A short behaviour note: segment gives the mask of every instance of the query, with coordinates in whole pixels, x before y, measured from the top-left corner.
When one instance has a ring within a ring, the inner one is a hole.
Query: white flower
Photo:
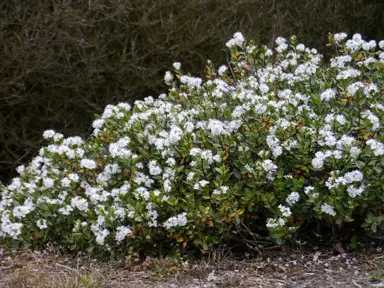
[[[344,70],[339,73],[336,77],[337,80],[346,80],[350,78],[355,78],[361,75],[361,73],[360,71],[353,68],[349,68],[349,69]]]
[[[148,165],[150,174],[154,176],[158,175],[162,173],[162,169],[157,165],[157,161],[155,160],[151,160],[153,161],[150,161]]]
[[[217,195],[219,195],[227,193],[228,189],[228,187],[226,186],[222,186],[218,189],[215,189],[212,194]]]
[[[363,180],[364,176],[362,172],[358,170],[354,170],[356,171],[352,171],[345,174],[343,178],[344,178],[346,183],[349,184],[355,182],[361,182]]]
[[[313,159],[312,160],[312,165],[315,169],[319,169],[323,168],[324,162],[324,158],[320,157],[318,157]]]
[[[95,233],[96,237],[96,242],[100,245],[104,245],[105,239],[110,233],[107,229],[103,229],[103,230],[98,231]]]
[[[165,222],[164,222],[163,226],[167,229],[169,230],[170,229],[173,227],[181,227],[186,226],[187,222],[187,219],[186,214],[185,212],[170,218]]]
[[[344,125],[346,122],[346,120],[344,116],[342,115],[336,115],[335,120],[336,118],[336,120],[340,125]]]
[[[358,196],[361,196],[364,191],[365,187],[364,185],[363,185],[358,188],[357,188],[353,186],[349,186],[347,189],[347,191],[350,196],[350,197],[354,198]]]
[[[276,158],[282,154],[282,148],[279,143],[279,140],[273,135],[268,135],[266,141],[267,145],[268,145],[272,152],[272,155]]]
[[[218,70],[218,74],[221,76],[225,75],[224,74],[227,70],[228,69],[227,66],[223,65],[221,66],[220,66]]]
[[[362,38],[360,34],[354,34],[352,39],[347,41],[346,44],[346,48],[350,50],[351,52],[355,52],[355,51],[359,50],[363,42]]]
[[[117,103],[117,107],[118,107],[126,111],[130,111],[132,107],[131,106],[131,105],[127,103],[122,102],[118,104]]]
[[[11,238],[16,239],[18,239],[18,236],[21,234],[23,225],[22,223],[13,223],[5,221],[4,220],[1,226],[1,230],[8,234]]]
[[[108,149],[110,153],[113,158],[119,157],[124,159],[128,159],[132,156],[132,152],[128,149],[128,146],[130,142],[130,138],[128,137],[123,137],[116,142],[110,144]]]
[[[71,206],[85,212],[88,211],[88,204],[87,200],[78,196],[75,196],[71,201]]]
[[[67,216],[71,214],[70,213],[74,210],[73,209],[70,205],[66,205],[58,209],[58,213],[59,212],[62,214]]]
[[[46,130],[45,132],[44,130],[43,137],[46,139],[53,138],[55,136],[56,132],[52,130]]]
[[[244,42],[244,38],[242,34],[240,32],[236,32],[233,36],[233,38],[226,43],[226,45],[229,49],[230,48],[234,46],[242,46]]]
[[[281,212],[283,216],[288,217],[292,215],[292,213],[289,207],[284,206],[280,204],[278,207]]]
[[[168,71],[165,73],[164,80],[167,85],[171,85],[173,79],[173,75],[172,74],[170,71]]]
[[[194,172],[190,172],[187,177],[187,181],[192,181],[194,177],[195,173]]]
[[[80,165],[83,168],[91,169],[95,169],[97,166],[95,161],[94,160],[86,159],[82,159]]]
[[[174,166],[176,163],[175,159],[173,158],[168,158],[166,162],[169,166]]]
[[[256,48],[256,46],[248,46],[247,49],[247,53],[251,54]]]
[[[122,241],[126,238],[126,236],[131,234],[132,232],[130,228],[129,227],[121,226],[119,227],[117,227],[116,237],[115,238],[118,243]]]
[[[305,51],[305,45],[301,44],[299,44],[296,46],[296,50],[299,51]]]
[[[280,226],[284,226],[285,224],[285,219],[281,218],[277,219],[268,218],[266,226],[268,228],[274,228]]]
[[[44,178],[43,181],[44,187],[47,188],[52,188],[54,185],[54,180],[50,178]]]
[[[361,153],[361,149],[357,147],[351,147],[350,152],[351,157],[354,159],[356,159],[359,155]]]
[[[194,124],[191,122],[189,121],[184,124],[184,128],[187,133],[189,133],[193,132],[194,128]]]
[[[277,165],[276,165],[271,161],[273,160],[266,159],[268,160],[264,160],[261,165],[264,170],[264,171],[268,172],[272,172],[276,171],[277,167],[278,169]]]
[[[247,164],[243,167],[246,169],[250,172],[253,173],[254,171],[254,169],[253,168],[248,165],[250,164]]]
[[[278,224],[277,224],[275,219],[269,218],[266,225],[267,228],[273,228],[278,227]]]
[[[320,96],[320,99],[323,101],[330,101],[330,100],[335,98],[336,94],[333,89],[329,89],[325,90]]]
[[[170,192],[172,190],[172,186],[170,180],[168,179],[164,181],[164,186],[163,184],[164,192]]]
[[[356,82],[349,85],[347,89],[348,92],[351,93],[351,94],[353,97],[360,88],[364,88],[364,84],[363,83],[359,81],[360,82]]]
[[[333,151],[332,154],[335,159],[342,159],[343,154],[342,153],[341,151],[337,150],[335,151]]]
[[[321,211],[326,214],[333,216],[336,216],[336,213],[333,207],[333,206],[330,205],[326,203],[323,203],[321,207]]]
[[[281,37],[277,37],[275,41],[276,44],[280,46],[281,45],[286,44],[286,40],[287,41],[285,38]]]
[[[370,140],[366,141],[366,144],[372,149],[375,156],[380,156],[384,155],[384,144],[380,142],[373,139],[368,139]]]
[[[192,156],[196,156],[200,154],[201,154],[201,149],[197,148],[193,148],[191,149],[190,150],[190,155]]]
[[[259,114],[263,114],[267,109],[267,107],[265,105],[261,104],[257,104],[255,108],[255,111]],[[262,93],[266,94],[265,93],[269,92],[270,89],[268,85],[264,83],[263,83],[259,85],[259,89]]]
[[[79,181],[79,177],[78,175],[74,173],[70,173],[68,176],[69,179],[74,182],[78,182]]]
[[[345,33],[337,33],[334,35],[334,39],[336,43],[339,43],[347,37],[347,34]]]
[[[47,223],[45,219],[41,219],[37,221],[36,225],[37,225],[39,229],[44,229],[48,228]]]
[[[66,177],[61,180],[61,184],[62,186],[68,188],[66,187],[70,187],[71,183],[71,180],[68,178]]]
[[[352,57],[349,55],[345,55],[341,56],[338,56],[331,59],[331,67],[341,68],[345,68],[345,66],[346,64],[351,62],[352,61]]]
[[[25,170],[25,166],[23,165],[21,165],[17,167],[16,170],[19,174],[22,174]]]
[[[356,139],[350,136],[343,135],[339,141],[337,141],[337,149],[342,150],[342,149],[352,147],[352,146],[356,140]]]
[[[286,49],[287,51],[288,45],[289,44],[283,43],[282,44],[277,47],[276,46],[276,51],[280,53],[284,52]]]
[[[181,66],[181,63],[177,62],[175,62],[174,64],[173,62],[173,66],[176,70],[180,70]]]
[[[379,54],[380,62],[380,63],[384,64],[384,52],[383,52]]]
[[[58,133],[56,133],[53,138],[55,142],[56,142],[64,138],[64,136],[62,134]]]
[[[368,51],[372,49],[376,48],[377,44],[376,45],[376,41],[372,40],[368,42],[364,42],[362,45],[363,50]]]
[[[192,77],[184,75],[180,77],[180,82],[183,84],[185,84],[191,88],[200,88],[200,87],[202,83],[202,79],[196,77]]]
[[[199,184],[202,188],[209,184],[210,182],[205,180],[201,180],[200,182],[199,180]]]
[[[378,92],[378,88],[376,84],[372,83],[365,85],[364,88],[364,94],[367,98],[371,98],[372,95],[374,95]],[[376,104],[376,105],[380,105],[381,104]],[[375,106],[375,104],[371,104],[373,105]]]
[[[380,126],[380,119],[369,110],[367,110],[362,113],[362,117],[368,119],[372,125],[372,131],[376,131]]]
[[[148,190],[149,189],[147,189],[144,187],[138,187],[136,190],[136,191],[138,194],[140,196],[146,200],[148,200],[150,196],[150,194]]]
[[[298,202],[300,198],[300,194],[297,192],[293,192],[291,193],[290,193],[286,199],[287,204],[291,206]]]
[[[312,186],[308,186],[304,188],[305,195],[306,193],[307,195],[314,191],[315,188]]]
[[[220,155],[218,154],[215,155],[211,158],[216,162],[221,162],[221,160],[222,160]]]
[[[35,208],[35,206],[30,198],[29,198],[24,201],[23,205],[18,206],[14,207],[13,211],[13,216],[17,218],[23,218],[28,214],[32,212]]]
[[[229,135],[229,132],[227,131],[227,127],[226,123],[224,123],[218,120],[214,119],[210,119],[208,123],[208,128],[212,134],[213,135]]]

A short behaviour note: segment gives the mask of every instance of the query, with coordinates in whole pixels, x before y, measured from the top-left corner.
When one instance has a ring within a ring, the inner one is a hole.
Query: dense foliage
[[[135,102],[133,108],[128,104],[108,105],[101,116],[93,122],[94,132],[86,141],[79,137],[64,138],[62,134],[49,130],[42,135],[50,142],[28,166],[17,169],[20,174],[9,186],[1,188],[0,217],[0,236],[7,241],[37,248],[49,242],[72,250],[103,251],[113,253],[164,251],[183,249],[200,250],[205,253],[233,238],[243,236],[240,231],[256,237],[266,231],[279,243],[298,231],[303,224],[316,220],[339,225],[353,221],[372,232],[383,227],[384,179],[384,110],[383,95],[384,73],[384,42],[366,41],[357,33],[349,41],[344,33],[329,35],[330,43],[336,47],[339,54],[326,64],[316,50],[307,48],[293,37],[289,41],[279,36],[274,50],[245,41],[240,32],[226,43],[231,55],[230,65],[216,68],[208,61],[206,80],[185,74],[180,63],[173,63],[174,71],[165,73],[164,80],[170,88],[169,93]]]
[[[44,130],[51,129],[60,131],[66,135],[76,135],[85,136],[89,134],[94,113],[101,113],[106,105],[133,101],[151,95],[156,96],[166,89],[162,80],[164,73],[174,61],[180,61],[186,69],[195,75],[202,75],[207,59],[211,59],[215,63],[225,63],[227,55],[221,48],[237,29],[260,43],[272,43],[277,36],[297,34],[303,42],[312,47],[323,49],[329,31],[359,32],[372,39],[384,39],[384,0],[342,0],[338,1],[318,0],[244,0],[240,1],[218,0],[64,0],[39,0],[33,1],[13,0],[0,3],[0,104],[0,181],[7,183],[16,175],[15,168],[30,161],[42,145],[41,136]]]

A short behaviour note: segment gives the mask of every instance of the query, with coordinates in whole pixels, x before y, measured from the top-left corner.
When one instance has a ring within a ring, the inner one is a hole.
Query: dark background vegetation
[[[80,135],[85,136],[90,133],[93,115],[102,112],[105,105],[124,101],[129,102],[151,95],[155,96],[166,91],[163,81],[163,75],[171,66],[174,61],[181,61],[184,70],[197,75],[202,74],[207,58],[218,64],[226,63],[225,43],[237,31],[241,31],[248,39],[252,38],[261,44],[271,44],[277,36],[297,35],[302,43],[320,49],[326,41],[328,32],[362,33],[366,38],[379,40],[384,39],[384,0],[378,0],[207,0],[6,0],[0,4],[0,180],[6,183],[15,175],[15,168],[22,163],[27,163],[37,152],[42,142],[42,132],[47,129],[54,129],[68,136]]]

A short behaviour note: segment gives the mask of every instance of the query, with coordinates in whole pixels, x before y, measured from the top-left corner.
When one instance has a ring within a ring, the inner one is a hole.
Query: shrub
[[[50,243],[76,251],[120,253],[199,249],[205,253],[237,235],[241,226],[255,236],[267,231],[274,240],[280,242],[297,232],[301,225],[317,219],[337,225],[353,221],[371,231],[382,228],[384,143],[383,122],[384,42],[366,41],[357,33],[349,41],[344,33],[329,35],[330,43],[337,48],[337,56],[325,63],[315,49],[308,49],[293,36],[289,41],[277,37],[274,51],[264,46],[257,47],[253,41],[246,42],[240,32],[227,42],[231,57],[230,65],[216,68],[209,61],[205,80],[183,73],[181,63],[174,63],[174,72],[166,72],[164,80],[170,87],[169,93],[135,102],[133,108],[128,104],[108,105],[101,116],[93,122],[94,133],[86,140],[76,137],[64,138],[62,134],[49,130],[42,135],[50,142],[27,167],[21,166],[17,169],[20,174],[9,186],[2,188],[0,234],[6,241],[23,244],[27,247],[38,247]]]
[[[384,4],[383,0],[350,0],[346,1],[306,0],[245,0],[239,1],[207,0],[81,0],[59,1],[37,0],[27,4],[25,0],[3,1],[0,7],[0,56],[1,62],[0,77],[0,181],[7,183],[16,175],[15,168],[30,161],[42,145],[41,133],[49,128],[59,131],[66,135],[78,135],[84,137],[89,134],[94,113],[101,113],[106,105],[137,100],[149,95],[157,95],[166,89],[162,79],[165,71],[175,60],[182,61],[184,68],[195,75],[202,75],[208,57],[216,63],[226,62],[226,54],[220,49],[228,38],[238,29],[259,43],[272,43],[276,35],[290,35],[297,32],[301,40],[309,46],[321,49],[327,38],[328,31],[358,31],[370,38],[384,39],[383,18]]]

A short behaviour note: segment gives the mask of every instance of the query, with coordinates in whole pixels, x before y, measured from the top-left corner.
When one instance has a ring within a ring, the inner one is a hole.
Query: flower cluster
[[[14,243],[20,243],[27,247],[40,247],[48,243],[54,243],[72,250],[102,251],[111,253],[135,251],[158,251],[159,245],[171,249],[191,247],[205,253],[226,238],[234,236],[239,223],[265,227],[273,238],[279,241],[290,236],[304,223],[318,219],[337,224],[356,219],[368,219],[361,225],[373,231],[383,226],[379,213],[383,204],[384,107],[383,98],[384,42],[366,41],[358,33],[348,40],[345,33],[330,35],[330,41],[340,52],[328,62],[314,49],[307,48],[294,37],[290,39],[276,38],[276,47],[257,46],[251,41],[246,41],[240,32],[225,44],[231,52],[231,63],[216,68],[209,61],[205,80],[182,73],[180,62],[173,63],[174,71],[167,71],[164,78],[170,93],[137,101],[131,106],[125,103],[107,106],[101,116],[93,122],[93,134],[86,140],[76,137],[66,137],[49,129],[42,136],[49,142],[29,164],[18,168],[19,175],[7,186],[0,186],[0,239]]]

